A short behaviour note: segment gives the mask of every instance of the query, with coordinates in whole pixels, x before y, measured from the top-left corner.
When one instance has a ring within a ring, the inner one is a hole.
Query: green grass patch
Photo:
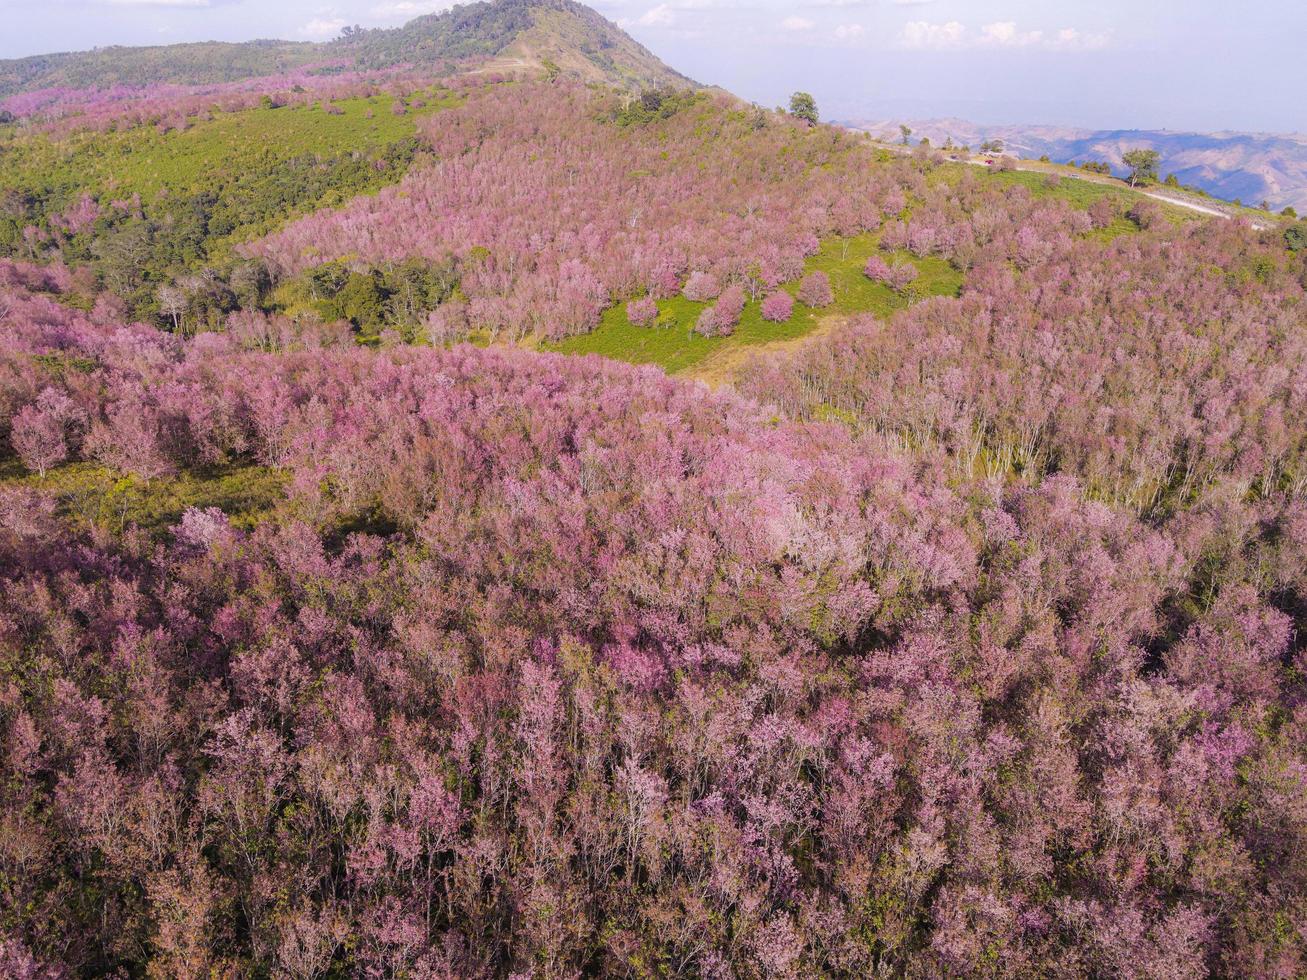
[[[1104,242],[1110,242],[1123,235],[1136,233],[1140,230],[1133,222],[1122,217],[1118,217],[1109,224],[1101,228],[1095,228],[1086,233],[1083,237]]]
[[[595,354],[625,362],[658,364],[670,374],[689,369],[720,350],[796,339],[812,331],[825,316],[869,313],[883,318],[907,305],[908,298],[866,278],[862,271],[867,259],[877,251],[878,234],[865,235],[828,240],[805,265],[806,271],[824,271],[830,276],[835,302],[824,309],[811,309],[796,302],[791,319],[777,323],[762,319],[759,300],[749,302],[734,333],[728,337],[705,338],[692,331],[701,313],[710,303],[692,302],[680,296],[659,302],[659,319],[650,327],[638,327],[628,321],[625,302],[608,308],[595,331],[544,346],[548,349],[574,355]],[[921,273],[912,290],[918,297],[956,295],[962,284],[962,275],[944,260],[937,258],[916,259],[901,252],[899,257],[913,262]],[[780,287],[793,294],[798,291],[797,281]]]
[[[1030,171],[989,171],[988,176],[991,180],[1015,186],[1025,186],[1035,198],[1054,198],[1063,200],[1076,207],[1086,209],[1096,201],[1104,197],[1114,198],[1127,208],[1138,201],[1142,196],[1124,187],[1118,187],[1062,175],[1054,185],[1049,180],[1049,174]]]
[[[211,120],[193,120],[188,129],[159,133],[154,127],[142,126],[107,133],[77,132],[65,135],[21,134],[0,144],[0,159],[4,165],[3,186],[65,188],[77,193],[156,196],[161,192],[195,195],[249,172],[306,155],[333,156],[347,152],[366,152],[416,134],[416,118],[456,103],[456,97],[447,93],[427,96],[427,105],[398,116],[391,112],[392,98],[385,95],[337,101],[331,113],[318,104],[249,109],[228,113],[217,112]]]
[[[281,470],[255,465],[233,465],[185,471],[171,477],[155,479],[147,483],[133,476],[124,476],[95,463],[71,463],[49,470],[44,478],[26,472],[16,458],[0,463],[0,484],[29,486],[56,495],[62,516],[79,526],[95,525],[117,534],[134,525],[158,535],[179,522],[183,513],[189,507],[218,507],[226,513],[236,527],[249,528],[267,518],[284,499],[288,478]]]
[[[188,128],[163,133],[148,125],[101,133],[81,131],[60,135],[16,131],[0,140],[0,194],[24,203],[21,214],[0,217],[0,247],[22,251],[21,226],[58,214],[88,193],[100,201],[102,214],[109,214],[108,202],[139,194],[148,214],[156,215],[167,226],[200,222],[203,227],[187,234],[204,239],[206,254],[222,254],[227,244],[264,234],[294,215],[339,204],[399,180],[423,146],[417,135],[416,119],[458,103],[457,95],[437,89],[415,93],[425,104],[398,116],[392,111],[393,97],[377,96],[337,101],[328,110],[321,104],[253,108],[189,121]]]

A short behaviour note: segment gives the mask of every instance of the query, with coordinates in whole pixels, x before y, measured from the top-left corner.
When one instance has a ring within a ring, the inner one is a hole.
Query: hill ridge
[[[341,37],[323,43],[262,38],[241,42],[205,41],[149,46],[111,46],[84,51],[47,53],[0,61],[0,99],[25,92],[57,87],[98,88],[121,84],[216,84],[326,66],[363,70],[427,64],[466,65],[471,62],[501,59],[500,70],[543,69],[552,62],[565,75],[630,89],[696,84],[671,68],[597,11],[573,0],[480,0],[439,13],[423,15],[395,28],[353,29]]]

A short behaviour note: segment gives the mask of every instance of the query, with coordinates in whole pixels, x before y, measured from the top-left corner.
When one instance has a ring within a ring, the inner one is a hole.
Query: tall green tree
[[[819,120],[818,110],[814,97],[807,92],[797,91],[791,96],[789,110],[791,115],[804,120],[815,126]]]
[[[1136,186],[1140,183],[1148,183],[1157,181],[1160,156],[1159,151],[1143,148],[1136,148],[1125,153],[1122,158],[1125,165],[1131,169],[1129,180],[1132,187]]]

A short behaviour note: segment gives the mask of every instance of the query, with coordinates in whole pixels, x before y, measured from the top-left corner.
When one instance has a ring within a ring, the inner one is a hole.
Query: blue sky
[[[703,82],[716,83],[762,104],[781,104],[796,87],[813,91],[826,118],[959,116],[983,122],[1039,123],[1089,127],[1307,131],[1307,100],[1303,99],[1302,47],[1307,40],[1307,3],[1302,0],[1102,0],[1092,3],[1075,0],[595,0],[594,5],[673,66]],[[0,57],[119,44],[262,37],[325,40],[347,24],[388,27],[448,6],[447,0],[90,0],[0,0]]]

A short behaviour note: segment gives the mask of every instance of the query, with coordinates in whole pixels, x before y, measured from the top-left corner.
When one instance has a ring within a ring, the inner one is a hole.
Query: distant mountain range
[[[907,120],[914,141],[926,136],[936,146],[948,139],[974,148],[986,140],[1001,139],[1011,154],[1034,159],[1044,154],[1056,162],[1107,161],[1117,174],[1126,174],[1121,155],[1133,147],[1155,148],[1161,155],[1161,176],[1173,173],[1181,183],[1203,189],[1215,197],[1256,205],[1265,200],[1275,211],[1291,205],[1300,213],[1307,213],[1307,134],[1282,135],[1232,132],[1192,133],[1152,130],[1092,130],[1049,126],[983,125],[957,119]],[[843,124],[883,138],[899,139],[901,120],[849,120]]]
[[[669,67],[596,11],[572,0],[494,0],[457,6],[447,12],[419,17],[396,29],[350,30],[343,37],[324,43],[265,40],[237,43],[212,42],[141,47],[110,46],[87,52],[58,53],[0,61],[0,98],[49,87],[104,87],[120,84],[178,83],[200,85],[235,81],[319,66],[341,69],[376,69],[404,65],[453,65],[472,60],[506,70],[555,68],[567,76],[629,89],[695,84]]]

